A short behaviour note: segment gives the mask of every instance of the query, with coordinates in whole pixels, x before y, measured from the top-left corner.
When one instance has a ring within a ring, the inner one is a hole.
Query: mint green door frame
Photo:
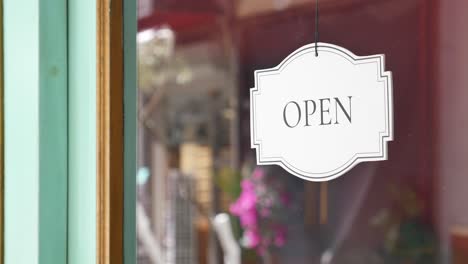
[[[5,211],[5,264],[40,263],[65,263],[67,254],[67,129],[67,51],[66,2],[58,0],[41,1],[29,0],[20,1],[14,0],[4,0],[4,68],[5,150],[5,189],[4,193]]]
[[[96,259],[96,126],[96,12],[96,1],[68,0],[68,11],[69,83],[69,114],[68,118],[69,136],[69,176],[68,214],[69,218],[68,243],[68,263],[72,264],[87,263],[95,263]]]
[[[5,217],[5,251],[4,264],[31,264],[96,263],[97,256],[96,245],[96,221],[96,118],[97,114],[96,99],[97,62],[96,49],[96,10],[97,0],[4,0],[4,58],[5,164],[5,189],[4,193]],[[124,4],[124,101],[124,185],[124,254],[125,264],[136,264],[135,227],[135,188],[136,86],[136,0],[122,0]]]

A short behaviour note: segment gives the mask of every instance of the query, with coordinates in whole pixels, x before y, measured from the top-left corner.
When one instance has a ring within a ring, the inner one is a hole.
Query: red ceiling
[[[165,10],[178,11],[201,12],[213,12],[218,13],[222,12],[224,4],[225,5],[232,0],[154,0],[153,5],[155,10]]]
[[[165,25],[171,27],[174,31],[179,32],[190,30],[190,29],[203,27],[214,23],[216,19],[216,13],[202,12],[175,11],[174,11],[154,11],[150,16],[142,18],[138,22],[138,30],[140,31],[151,28]]]

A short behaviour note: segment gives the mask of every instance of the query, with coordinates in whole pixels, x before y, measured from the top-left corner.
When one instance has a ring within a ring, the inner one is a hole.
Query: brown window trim
[[[123,92],[124,86],[123,69],[123,0],[97,0],[97,7],[97,264],[123,264],[123,211],[124,206],[123,202],[124,152]]]

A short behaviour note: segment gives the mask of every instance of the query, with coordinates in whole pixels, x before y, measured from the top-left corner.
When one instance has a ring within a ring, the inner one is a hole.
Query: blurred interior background
[[[468,2],[453,0],[320,0],[320,41],[343,46],[358,55],[385,54],[387,69],[394,73],[394,104],[395,140],[389,143],[389,161],[360,164],[342,177],[327,183],[307,182],[288,174],[279,167],[256,167],[254,151],[250,149],[249,90],[253,86],[254,70],[274,67],[297,48],[314,41],[315,0],[138,0],[139,110],[139,154],[137,223],[139,264],[183,263],[322,263],[355,264],[400,263],[404,264],[453,263],[468,263],[468,117],[465,107],[468,103],[468,30]]]

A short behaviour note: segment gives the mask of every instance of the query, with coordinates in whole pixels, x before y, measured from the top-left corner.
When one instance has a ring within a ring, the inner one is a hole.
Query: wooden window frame
[[[97,238],[97,264],[123,264],[123,169],[123,86],[123,24],[122,1],[103,0],[97,2],[97,135]]]
[[[96,16],[97,50],[96,58],[97,106],[96,110],[97,118],[97,139],[96,143],[97,163],[97,178],[96,213],[97,241],[96,264],[132,264],[136,262],[136,237],[135,230],[136,182],[135,178],[136,170],[136,29],[137,22],[136,11],[136,2],[120,0],[97,0]]]

